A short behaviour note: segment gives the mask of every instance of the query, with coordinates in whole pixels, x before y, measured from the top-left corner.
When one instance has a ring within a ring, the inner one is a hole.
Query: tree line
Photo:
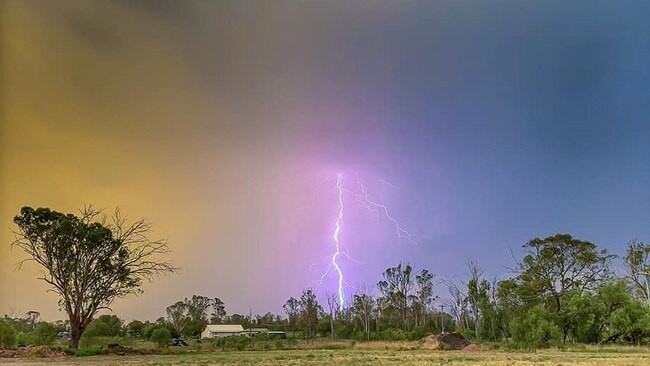
[[[650,245],[636,241],[629,242],[622,258],[627,270],[625,275],[616,274],[611,267],[616,256],[592,243],[564,234],[532,239],[523,245],[524,256],[513,261],[507,278],[486,278],[479,263],[469,262],[464,280],[439,278],[428,269],[417,270],[406,262],[386,269],[375,286],[358,288],[345,304],[339,304],[336,295],[326,295],[322,305],[312,289],[305,289],[299,297],[290,297],[283,306],[285,314],[243,315],[226,313],[224,302],[218,298],[195,295],[166,306],[165,315],[154,322],[133,321],[125,325],[118,317],[96,316],[98,311],[109,308],[115,299],[140,292],[142,282],[177,270],[173,265],[162,259],[169,253],[166,241],[150,238],[152,226],[145,220],[128,221],[117,209],[111,215],[88,206],[76,214],[65,214],[45,208],[24,207],[13,220],[17,227],[14,244],[44,269],[42,279],[60,296],[59,307],[67,313],[68,321],[52,325],[58,331],[63,325],[70,333],[70,348],[76,348],[83,337],[115,335],[164,340],[171,337],[198,337],[207,324],[242,324],[245,328],[255,326],[291,332],[306,338],[318,336],[365,340],[378,339],[417,339],[431,333],[457,331],[478,341],[507,342],[534,347],[547,347],[563,343],[601,343],[620,342],[640,344],[650,340]],[[35,334],[38,324],[31,315],[24,317],[6,317],[0,323],[0,345],[21,335]],[[441,287],[447,294],[439,298],[435,287]]]

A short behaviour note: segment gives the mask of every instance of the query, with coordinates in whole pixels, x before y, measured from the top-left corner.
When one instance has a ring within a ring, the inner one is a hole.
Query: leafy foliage
[[[170,330],[164,327],[158,327],[152,332],[151,336],[151,340],[156,343],[159,347],[167,347],[169,344],[171,340],[172,336]]]
[[[16,331],[11,325],[4,321],[0,319],[0,347],[5,348],[10,348],[14,346],[16,342]]]
[[[156,260],[156,256],[168,253],[166,242],[162,240],[150,240],[147,235],[151,229],[151,225],[142,219],[128,226],[118,209],[111,218],[100,217],[102,211],[86,208],[79,217],[72,214],[65,214],[45,208],[23,207],[14,221],[18,228],[13,245],[20,248],[29,255],[29,261],[33,261],[44,268],[44,276],[39,278],[51,286],[52,290],[60,296],[59,305],[70,317],[71,335],[70,346],[76,349],[81,336],[97,312],[102,309],[108,309],[115,299],[131,294],[142,293],[140,287],[144,279],[152,280],[155,276],[174,271],[174,267],[169,263]]]

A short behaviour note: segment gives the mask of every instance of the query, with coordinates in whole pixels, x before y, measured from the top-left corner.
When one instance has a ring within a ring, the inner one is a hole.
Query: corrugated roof
[[[241,325],[235,324],[219,324],[215,325],[207,325],[207,330],[214,333],[232,333],[239,332],[243,331],[243,327]]]

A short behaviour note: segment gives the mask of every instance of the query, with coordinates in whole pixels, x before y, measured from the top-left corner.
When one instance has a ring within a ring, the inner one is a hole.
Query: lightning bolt
[[[390,213],[386,205],[371,200],[358,174],[355,174],[358,184],[361,190],[361,195],[357,195],[357,201],[364,201],[364,206],[374,213],[378,214],[378,210],[379,211],[383,212],[386,219],[392,223],[395,229],[397,237],[400,239],[404,239],[414,245],[417,245],[417,242],[413,239],[413,235],[408,231],[403,228],[399,223]]]
[[[329,262],[328,268],[312,286],[317,289],[322,285],[325,278],[333,271],[337,274],[338,280],[337,290],[339,310],[343,310],[345,302],[344,286],[355,288],[346,282],[342,270],[338,261],[341,257],[345,257],[350,261],[361,263],[350,257],[348,247],[341,239],[341,233],[344,219],[345,203],[345,193],[352,197],[362,206],[370,212],[375,214],[378,222],[382,216],[392,224],[395,229],[395,233],[400,240],[404,239],[415,245],[417,244],[410,232],[403,228],[395,218],[391,214],[388,208],[385,204],[372,200],[358,174],[355,173],[356,181],[358,188],[360,192],[353,191],[343,186],[343,176],[340,172],[337,176],[336,184],[338,211],[332,235],[335,251],[317,264],[312,264],[310,270],[314,267]],[[315,204],[315,197],[316,193],[320,188],[330,177],[326,177],[319,184],[312,197],[312,205],[306,208],[313,208]],[[392,188],[396,188],[389,181],[379,180],[384,184]]]
[[[343,274],[337,260],[341,252],[340,249],[340,234],[343,221],[344,207],[344,199],[343,201],[344,193],[342,183],[342,175],[339,173],[337,177],[338,201],[339,207],[338,216],[335,225],[335,229],[333,235],[333,239],[335,243],[336,250],[332,258],[332,265],[338,274],[338,287],[339,309],[343,311],[344,300],[343,281]]]

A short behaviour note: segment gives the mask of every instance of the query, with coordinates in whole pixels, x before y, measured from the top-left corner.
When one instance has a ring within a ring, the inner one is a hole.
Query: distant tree
[[[13,219],[18,228],[13,245],[22,249],[29,255],[29,259],[44,267],[44,276],[40,278],[50,285],[53,291],[60,296],[59,306],[67,312],[71,329],[70,348],[77,348],[83,333],[97,312],[102,309],[108,309],[115,299],[143,292],[140,288],[143,280],[153,280],[156,276],[176,271],[170,263],[158,260],[158,256],[168,253],[166,241],[149,239],[152,225],[144,220],[139,220],[129,225],[118,209],[111,218],[101,217],[101,211],[88,207],[82,211],[80,217],[70,214],[64,214],[45,208],[34,209],[29,207],[23,207],[19,215]]]
[[[635,287],[637,292],[646,304],[650,306],[650,245],[634,240],[628,243],[626,255],[624,259],[628,272],[628,277]]]
[[[613,257],[606,249],[598,250],[594,243],[578,240],[567,234],[558,234],[543,239],[533,238],[523,246],[528,251],[516,269],[519,278],[523,284],[527,286],[541,297],[550,295],[555,304],[554,309],[557,314],[562,311],[563,297],[571,291],[580,291],[593,288],[599,283],[611,275],[609,263]]]
[[[282,319],[278,316],[270,312],[265,313],[267,314],[260,315],[256,315],[255,319],[257,324],[266,326],[279,325],[278,323],[282,323]]]
[[[420,273],[415,276],[416,291],[412,303],[417,305],[414,312],[416,326],[421,325],[425,323],[425,317],[435,299],[433,293],[433,281],[436,276],[428,271],[429,270],[424,269]]]
[[[236,314],[236,313],[228,316],[226,320],[226,323],[235,324],[239,324],[243,326],[244,328],[248,328],[252,325],[252,320],[250,316],[246,316],[241,314]]]
[[[202,320],[207,321],[207,314],[208,309],[212,306],[213,300],[207,297],[198,295],[193,295],[191,299],[185,299],[185,302],[190,319],[195,320]]]
[[[292,331],[296,331],[297,322],[300,311],[300,300],[290,297],[283,306],[283,308],[287,314],[288,318],[288,325]]]
[[[310,289],[308,289],[303,291],[299,301],[300,310],[300,314],[304,328],[305,334],[309,339],[315,335],[317,322],[318,322],[319,316],[323,311],[321,305],[317,302],[315,293]]]
[[[467,296],[463,290],[461,284],[450,278],[441,280],[446,285],[450,297],[444,300],[443,303],[445,307],[449,312],[458,328],[465,329],[467,328],[467,310],[468,300]]]
[[[218,298],[214,298],[211,303],[212,309],[211,319],[211,323],[216,324],[220,323],[225,319],[227,315],[224,302]]]
[[[155,323],[146,323],[142,330],[141,337],[141,338],[146,339],[150,339],[153,332],[156,328],[160,327],[161,326]]]
[[[606,249],[598,250],[595,244],[587,241],[578,240],[567,234],[557,234],[543,239],[533,238],[523,246],[527,252],[522,261],[517,264],[515,271],[518,275],[519,284],[522,288],[519,294],[524,294],[524,298],[535,298],[544,303],[548,309],[554,311],[562,324],[563,340],[566,341],[570,327],[564,307],[569,295],[592,289],[611,276],[610,265],[611,260],[614,256],[609,254]],[[545,301],[548,297],[552,301]]]
[[[35,311],[28,311],[26,315],[26,320],[28,324],[29,330],[29,331],[33,331],[36,327],[37,325],[40,321],[41,315],[39,312]]]
[[[472,314],[474,325],[474,330],[476,335],[479,335],[480,319],[480,312],[481,302],[485,300],[486,295],[485,291],[481,291],[482,277],[483,271],[476,262],[470,261],[467,266],[470,276],[469,280],[467,282],[467,299]],[[486,286],[487,282],[485,282]]]
[[[366,340],[370,340],[370,324],[372,316],[374,312],[375,304],[375,300],[369,292],[365,287],[361,287],[353,297],[352,309],[354,316],[360,320],[362,324],[365,334]]]
[[[408,263],[404,265],[400,263],[398,266],[386,269],[383,275],[384,280],[378,282],[378,288],[386,300],[388,305],[392,306],[397,310],[401,317],[403,329],[408,331],[408,324],[409,296],[415,285],[411,267]]]
[[[127,326],[127,333],[129,336],[136,337],[141,337],[144,326],[145,328],[145,324],[141,321],[137,320],[132,320]]]
[[[339,308],[339,302],[338,298],[336,294],[326,294],[326,297],[328,305],[329,314],[330,332],[332,339],[335,337],[335,331],[334,329],[336,316]]]
[[[166,308],[167,318],[169,322],[173,325],[177,332],[182,333],[187,324],[192,320],[189,314],[188,307],[187,303],[183,301],[179,301],[174,304],[169,306]]]

